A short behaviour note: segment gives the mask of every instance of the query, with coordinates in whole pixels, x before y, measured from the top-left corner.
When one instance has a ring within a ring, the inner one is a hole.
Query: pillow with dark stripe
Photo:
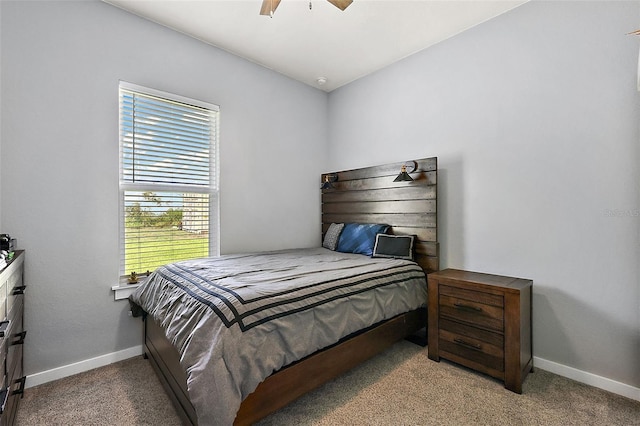
[[[373,255],[373,250],[375,243],[376,234],[384,233],[388,230],[388,225],[382,224],[374,224],[346,223],[338,241],[337,251],[347,253],[352,253],[363,254],[369,256]]]
[[[382,234],[377,234],[376,237],[372,257],[395,258],[399,259],[414,260],[414,244],[416,235],[407,235],[403,236]]]
[[[335,251],[337,247],[338,243],[339,237],[344,227],[344,223],[331,223],[324,237],[322,247]]]

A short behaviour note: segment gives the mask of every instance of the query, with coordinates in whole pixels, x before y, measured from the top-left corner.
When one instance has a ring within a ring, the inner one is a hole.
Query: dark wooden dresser
[[[24,263],[25,255],[23,250],[17,251],[10,263],[0,270],[0,357],[2,377],[2,387],[0,391],[0,426],[10,425],[14,423],[19,401],[23,393],[26,378],[23,374],[23,349],[26,332],[23,327],[24,294],[25,288],[23,279]]]
[[[503,381],[506,388],[517,393],[521,393],[523,380],[533,367],[532,352],[531,313],[532,280],[451,269],[446,269],[428,275],[428,355],[431,360],[439,361],[441,357],[489,375]]]

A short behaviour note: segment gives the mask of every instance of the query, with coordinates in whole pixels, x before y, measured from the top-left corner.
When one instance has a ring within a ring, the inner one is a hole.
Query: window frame
[[[130,191],[177,192],[209,194],[209,229],[208,240],[209,256],[218,256],[220,252],[219,236],[220,232],[219,181],[219,138],[220,116],[219,106],[214,104],[130,83],[120,80],[118,88],[118,117],[119,173],[118,177],[119,183],[119,199],[118,214],[119,218],[118,255],[120,286],[127,285],[128,271],[124,270],[126,262],[125,257],[125,192]],[[128,91],[160,98],[170,101],[206,109],[215,115],[215,124],[211,132],[209,159],[209,185],[196,185],[146,182],[141,183],[124,181],[123,129],[122,120],[122,89]],[[139,282],[143,282],[146,277],[140,276]]]

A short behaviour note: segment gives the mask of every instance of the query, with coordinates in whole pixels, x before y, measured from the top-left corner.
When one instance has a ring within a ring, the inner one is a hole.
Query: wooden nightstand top
[[[454,269],[446,269],[429,274],[428,277],[437,278],[440,282],[445,282],[449,280],[477,284],[481,286],[487,286],[504,288],[506,290],[512,289],[518,291],[532,285],[532,280],[498,275],[483,273]]]

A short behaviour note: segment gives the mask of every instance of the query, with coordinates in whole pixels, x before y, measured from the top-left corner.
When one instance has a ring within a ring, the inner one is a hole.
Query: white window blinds
[[[128,275],[133,271],[142,274],[169,262],[217,254],[218,217],[217,204],[217,162],[218,106],[125,83],[120,83],[120,140],[121,236],[120,241],[121,275]]]

